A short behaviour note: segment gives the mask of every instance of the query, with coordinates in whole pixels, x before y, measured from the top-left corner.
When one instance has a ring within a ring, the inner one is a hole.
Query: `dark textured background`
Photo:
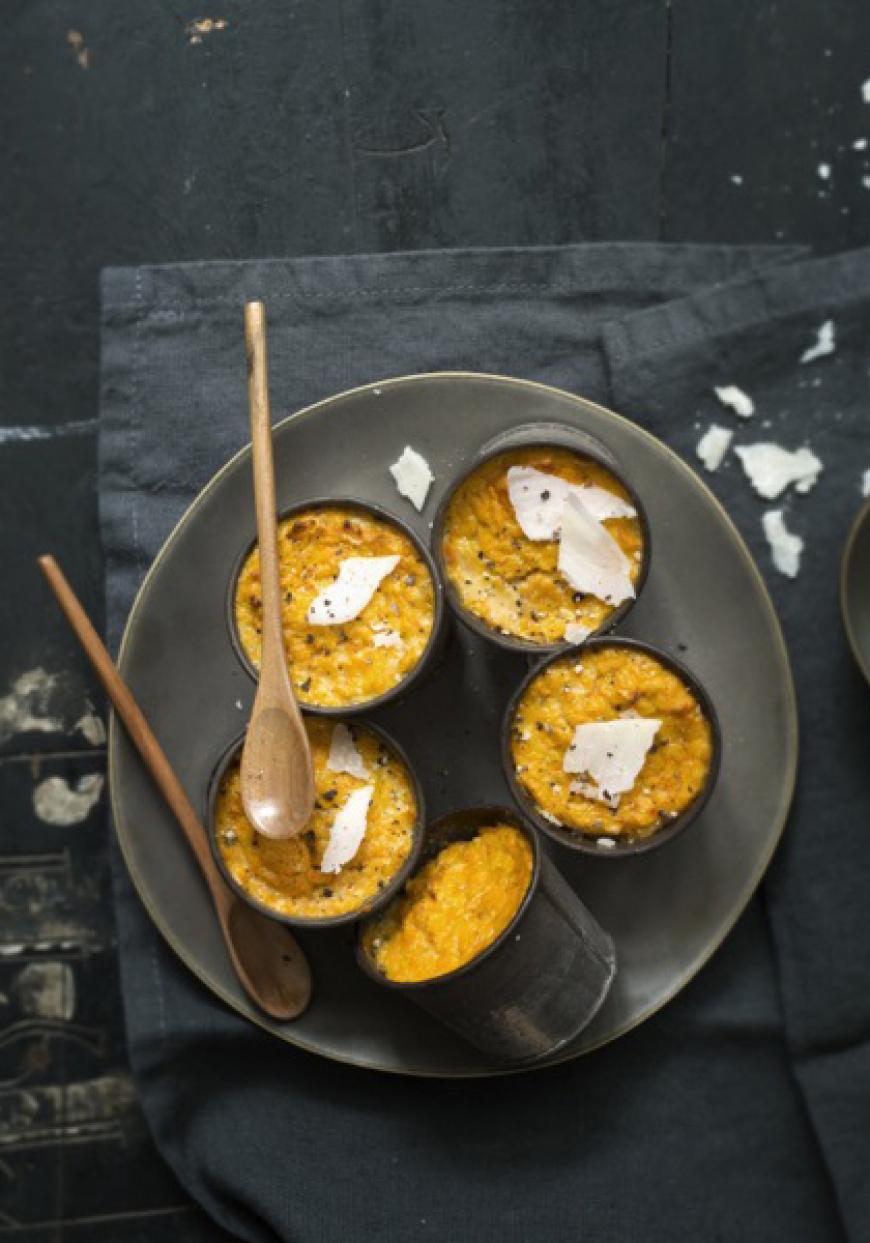
[[[0,595],[0,697],[19,674],[37,665],[64,675],[70,727],[87,693],[99,703],[87,672],[31,565],[36,552],[54,550],[97,620],[103,608],[94,490],[98,360],[98,272],[105,264],[611,239],[808,242],[821,252],[850,248],[870,241],[870,152],[851,149],[855,138],[870,137],[870,107],[861,101],[860,84],[870,76],[870,9],[863,0],[559,0],[433,0],[425,5],[319,0],[218,3],[207,15],[229,23],[192,44],[185,26],[204,10],[165,2],[123,6],[109,0],[6,0],[0,57],[0,426],[44,428],[45,438],[0,443],[0,556],[8,589]],[[0,1226],[38,1240],[213,1240],[219,1234],[182,1194],[150,1146],[125,1068],[101,808],[72,829],[50,828],[32,813],[33,781],[55,773],[73,779],[101,768],[104,758],[78,735],[33,733],[0,744]],[[63,954],[76,982],[76,1012],[60,1031],[28,1020],[17,1007],[16,979],[49,925],[66,929]],[[833,169],[827,182],[815,172],[822,161]]]

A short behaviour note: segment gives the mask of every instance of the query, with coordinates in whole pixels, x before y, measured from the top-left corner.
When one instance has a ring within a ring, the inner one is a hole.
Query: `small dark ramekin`
[[[422,788],[416,773],[404,751],[386,731],[368,720],[352,722],[376,735],[402,761],[410,775],[417,809],[411,849],[408,856],[389,883],[363,906],[342,914],[325,918],[296,917],[284,915],[254,898],[236,881],[227,868],[216,840],[215,821],[215,808],[221,781],[228,767],[240,752],[246,734],[239,735],[221,755],[210,778],[206,795],[205,822],[212,855],[221,874],[232,890],[250,906],[277,922],[296,928],[315,929],[329,928],[358,921],[384,907],[399,890],[416,865],[424,842],[425,810]]]
[[[443,652],[447,634],[444,592],[439,570],[431,554],[420,538],[403,520],[380,506],[359,499],[342,497],[326,498],[320,497],[300,502],[285,509],[278,515],[278,524],[299,513],[313,509],[340,508],[355,509],[394,526],[410,540],[427,567],[433,586],[433,624],[429,639],[417,663],[402,680],[385,693],[371,699],[341,706],[322,706],[306,703],[299,703],[305,713],[339,719],[370,712],[402,699],[422,678],[433,670]],[[255,537],[245,547],[234,563],[228,586],[225,609],[228,629],[234,651],[243,667],[255,683],[260,675],[242,646],[235,619],[235,598],[237,585],[243,566],[258,542]]]
[[[501,729],[501,749],[504,772],[512,793],[524,817],[535,827],[562,846],[600,858],[617,858],[644,853],[657,848],[674,839],[698,816],[710,797],[715,786],[721,762],[722,740],[718,717],[710,697],[694,675],[678,660],[650,643],[625,637],[605,636],[588,640],[573,649],[579,661],[590,650],[613,647],[643,652],[651,656],[680,678],[697,700],[711,727],[712,739],[712,754],[705,784],[688,807],[664,826],[646,838],[624,841],[613,837],[614,846],[602,847],[597,845],[598,838],[608,838],[604,832],[594,837],[549,822],[530,798],[518,780],[511,750],[511,736],[517,707],[527,688],[544,669],[558,660],[569,657],[572,649],[562,650],[536,664],[519,685],[507,706]]]
[[[579,429],[563,424],[538,422],[518,426],[502,433],[482,446],[473,461],[454,478],[438,507],[433,524],[431,543],[434,558],[440,574],[448,604],[458,618],[473,631],[505,650],[530,656],[543,656],[567,650],[571,645],[564,640],[551,644],[543,644],[502,633],[489,626],[463,605],[447,571],[443,556],[442,543],[447,510],[458,489],[481,467],[493,458],[520,448],[564,448],[592,461],[608,470],[626,490],[637,513],[643,540],[643,555],[633,597],[619,604],[592,635],[599,635],[611,631],[636,603],[648,575],[652,551],[649,522],[645,507],[632,486],[624,476],[612,452],[598,439]]]
[[[363,924],[357,936],[357,959],[361,969],[381,986],[403,995],[485,1053],[506,1062],[529,1062],[556,1052],[578,1034],[593,1018],[606,998],[617,968],[613,940],[604,932],[543,851],[536,834],[512,811],[494,805],[452,812],[429,827],[419,867],[450,842],[472,838],[480,828],[497,823],[512,824],[525,834],[533,849],[533,872],[529,888],[512,921],[494,942],[463,967],[433,979],[411,983],[391,981],[381,973],[362,945]]]

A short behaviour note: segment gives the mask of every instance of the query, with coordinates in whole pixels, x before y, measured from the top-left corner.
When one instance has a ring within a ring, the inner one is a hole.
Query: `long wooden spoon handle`
[[[228,891],[210,854],[201,821],[128,687],[121,677],[108,652],[55,559],[49,555],[38,557],[38,563],[74,632],[77,636],[99,679],[161,792],[175,815],[217,901],[225,902]]]
[[[267,358],[265,308],[261,301],[245,303],[244,318],[256,514],[261,575],[263,631],[263,660],[285,661],[283,634],[275,624],[281,615],[279,564],[277,546],[277,522]]]

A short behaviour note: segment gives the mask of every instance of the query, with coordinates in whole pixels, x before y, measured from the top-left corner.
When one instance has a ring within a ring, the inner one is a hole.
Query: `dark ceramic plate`
[[[842,554],[840,578],[840,603],[844,628],[855,659],[866,680],[870,683],[870,499],[859,510],[853,523]]]
[[[328,399],[287,419],[274,430],[279,508],[311,496],[354,495],[394,510],[426,537],[443,490],[481,445],[506,428],[536,420],[572,422],[609,445],[646,504],[655,550],[647,586],[618,632],[644,638],[684,659],[707,689],[718,710],[723,736],[722,770],[714,795],[690,830],[661,850],[613,862],[549,847],[557,864],[616,943],[619,971],[607,1002],[587,1030],[549,1061],[566,1061],[618,1037],[660,1009],[695,975],[722,941],[751,897],[777,844],[790,803],[797,760],[797,722],[792,679],[780,629],[760,575],[725,512],[695,475],[666,447],[626,419],[563,391],[507,378],[451,373],[385,381]],[[184,841],[114,719],[109,758],[115,824],[133,882],[160,931],[189,968],[225,1002],[283,1039],[330,1058],[366,1067],[417,1075],[472,1076],[505,1072],[403,1000],[366,978],[355,964],[352,928],[301,933],[315,976],[316,1000],[300,1021],[283,1025],[266,1019],[250,1005],[233,976],[205,889]],[[249,452],[244,450],[201,493],[159,554],[133,606],[119,663],[192,798],[204,810],[209,776],[252,703],[253,686],[232,650],[225,622],[227,579],[254,531]],[[371,714],[404,746],[421,777],[431,819],[462,805],[511,802],[499,761],[499,729],[505,706],[528,667],[527,658],[500,650],[462,627],[438,671],[403,702]],[[424,454],[437,476],[421,516],[399,497],[387,469],[408,443]]]

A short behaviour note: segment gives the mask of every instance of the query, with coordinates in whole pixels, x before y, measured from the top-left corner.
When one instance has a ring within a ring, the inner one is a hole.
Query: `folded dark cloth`
[[[793,449],[808,440],[825,465],[814,491],[784,502],[785,521],[807,540],[800,577],[793,583],[773,572],[759,519],[766,505],[753,493],[733,452],[711,479],[768,573],[791,645],[805,729],[799,798],[771,874],[720,952],[677,1000],[633,1033],[574,1064],[504,1080],[437,1082],[397,1079],[330,1064],[275,1041],[222,1006],[179,964],[154,931],[116,859],[116,894],[130,1054],[147,1114],[162,1151],[188,1189],[226,1229],[248,1240],[576,1240],[857,1240],[870,1236],[866,1122],[870,1114],[870,1004],[865,987],[870,951],[870,788],[861,749],[870,734],[870,699],[846,652],[836,614],[836,558],[870,458],[867,434],[870,252],[811,263],[785,249],[606,245],[110,270],[104,277],[100,495],[110,639],[116,643],[135,588],[170,528],[206,480],[246,438],[239,321],[243,298],[261,296],[268,303],[273,390],[293,407],[388,374],[447,369],[494,371],[543,380],[607,403],[636,418],[689,458],[710,421],[735,430],[737,444],[773,440]],[[730,383],[753,394],[757,414],[744,424],[716,401],[712,386]],[[835,321],[836,352],[809,365],[797,362],[826,318]]]

